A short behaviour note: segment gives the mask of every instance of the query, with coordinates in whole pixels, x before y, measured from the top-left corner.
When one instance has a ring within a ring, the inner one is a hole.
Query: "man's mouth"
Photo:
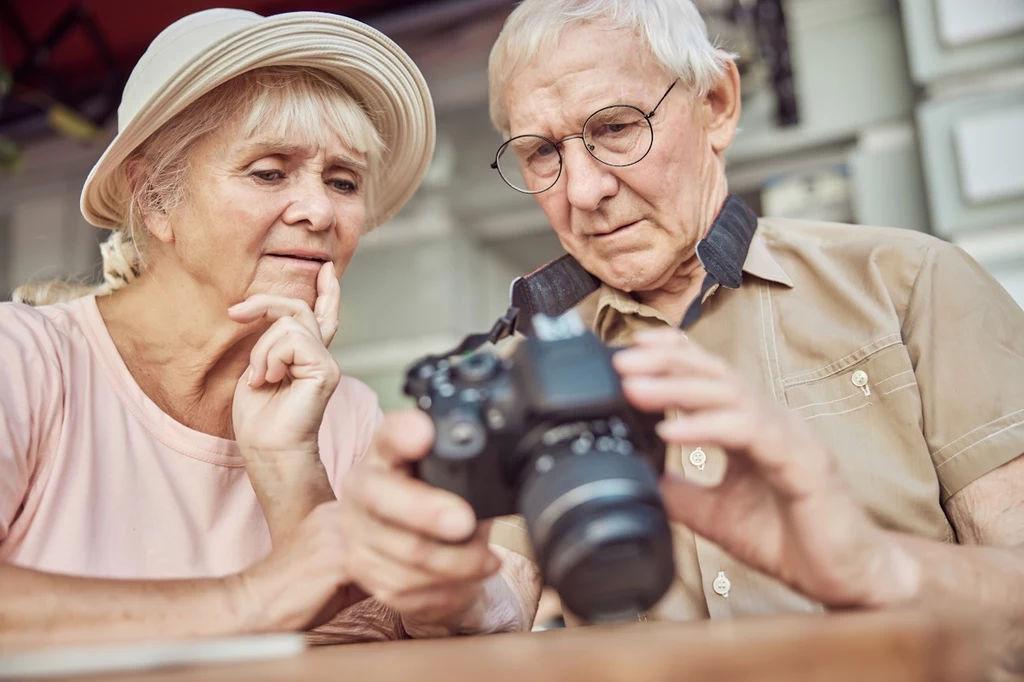
[[[597,238],[607,238],[624,232],[637,225],[641,221],[637,220],[620,226],[607,231],[599,232],[592,235]]]

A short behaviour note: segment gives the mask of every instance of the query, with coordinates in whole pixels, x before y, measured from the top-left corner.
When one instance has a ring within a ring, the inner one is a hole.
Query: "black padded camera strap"
[[[598,289],[601,283],[596,277],[588,272],[571,256],[566,254],[523,277],[517,278],[512,285],[510,298],[511,310],[516,309],[519,316],[511,330],[528,335],[532,332],[530,321],[537,312],[552,317],[560,316],[579,304],[584,298]]]

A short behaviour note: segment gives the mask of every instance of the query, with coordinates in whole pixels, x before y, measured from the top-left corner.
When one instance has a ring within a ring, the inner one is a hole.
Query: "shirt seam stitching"
[[[1022,417],[1004,427],[970,443],[936,465],[936,470],[944,466],[960,455],[988,439],[1021,425],[1024,424],[1024,417]],[[947,445],[943,449],[974,432],[994,424],[1002,419],[1024,412],[1024,408],[1003,416],[975,429]],[[933,458],[941,449],[932,454]]]
[[[787,388],[798,385],[809,383],[830,377],[842,372],[854,363],[845,362],[875,345],[882,344],[874,350],[870,351],[865,358],[899,344],[903,338],[901,333],[895,332],[879,338],[824,366],[817,369],[802,373],[783,379],[783,386]]]
[[[770,327],[772,335],[772,340],[773,352],[776,368],[776,375],[772,377],[773,385],[773,394],[776,389],[776,383],[780,383],[781,380],[777,382],[776,377],[781,378],[782,372],[777,339],[774,322],[774,313],[772,297],[770,288],[767,284],[763,284],[764,290],[767,296],[769,308],[769,316],[767,323]],[[788,399],[783,386],[782,391],[782,402],[784,406],[788,406]]]

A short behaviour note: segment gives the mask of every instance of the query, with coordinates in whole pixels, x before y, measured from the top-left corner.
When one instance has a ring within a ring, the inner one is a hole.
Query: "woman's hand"
[[[346,563],[348,576],[366,592],[400,613],[406,632],[413,637],[459,632],[463,627],[474,628],[472,610],[485,599],[485,581],[496,574],[502,563],[488,546],[489,524],[477,524],[472,508],[460,497],[417,480],[411,475],[411,464],[429,452],[434,436],[432,424],[424,413],[412,410],[389,414],[379,429],[372,451],[343,479],[341,495],[342,521],[347,546]]]
[[[292,532],[277,545],[267,557],[248,568],[229,582],[235,589],[235,599],[243,616],[243,631],[293,631],[314,628],[331,620],[337,613],[365,597],[352,585],[346,570],[346,546],[342,521],[343,512],[338,501],[320,504],[294,527]]]
[[[262,319],[274,321],[250,352],[250,365],[237,384],[233,406],[233,421],[236,439],[242,449],[268,454],[318,450],[318,435],[324,411],[340,380],[340,369],[327,348],[338,327],[340,289],[332,263],[328,262],[320,270],[317,281],[317,299],[312,311],[304,301],[287,297],[257,294],[229,309],[228,314],[235,322],[252,323]]]
[[[900,600],[895,593],[912,591],[916,575],[908,556],[867,515],[850,494],[831,453],[799,419],[759,398],[730,368],[675,330],[660,330],[636,335],[636,345],[615,355],[613,362],[622,376],[625,395],[636,408],[651,412],[669,410],[680,414],[659,424],[658,433],[666,443],[683,445],[706,444],[722,447],[728,454],[727,472],[719,485],[707,488],[667,472],[661,488],[671,517],[714,542],[737,559],[784,582],[808,596],[830,606],[873,606]]]
[[[328,262],[318,271],[317,298],[312,311],[304,301],[279,296],[255,295],[228,310],[230,318],[245,325],[267,319],[273,322],[251,350],[249,367],[237,383],[233,405],[233,421],[235,437],[245,461],[248,474],[268,522],[275,544],[288,534],[316,505],[335,498],[319,453],[319,432],[326,408],[340,381],[340,369],[327,348],[338,328],[340,288],[332,262]]]

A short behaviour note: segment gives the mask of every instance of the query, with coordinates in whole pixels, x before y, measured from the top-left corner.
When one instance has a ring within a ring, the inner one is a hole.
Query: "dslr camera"
[[[479,519],[521,513],[545,583],[557,590],[567,610],[591,622],[630,618],[654,605],[667,592],[675,573],[670,529],[657,485],[664,466],[664,445],[653,430],[661,415],[644,414],[628,405],[610,357],[618,350],[604,345],[583,323],[576,312],[553,318],[538,313],[531,320],[533,335],[522,340],[506,358],[486,349],[465,350],[489,340],[486,334],[468,338],[451,353],[423,358],[408,370],[404,390],[432,419],[437,433],[432,451],[417,464],[416,475],[423,481],[461,496],[471,505]],[[492,329],[489,341],[499,338]]]

